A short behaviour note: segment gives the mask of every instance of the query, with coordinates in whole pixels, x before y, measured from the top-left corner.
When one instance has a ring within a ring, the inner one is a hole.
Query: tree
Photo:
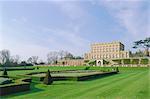
[[[9,50],[3,49],[5,50],[0,51],[0,61],[2,65],[2,66],[6,66],[10,64],[10,54]]]
[[[119,72],[119,68],[117,66],[116,68],[116,72]]]
[[[67,53],[63,50],[60,50],[58,53],[60,57],[60,59],[63,59],[65,57],[65,53]]]
[[[73,53],[72,55],[70,52],[66,52],[65,57],[63,58],[68,59],[74,59]]]
[[[51,64],[57,61],[58,57],[58,52],[54,51],[50,52],[47,54],[47,60],[49,64]]]
[[[3,76],[8,76],[7,71],[8,70],[4,69],[3,74]]]
[[[10,62],[13,63],[18,64],[20,60],[20,56],[18,55],[14,55],[16,56],[12,56],[10,59]]]
[[[76,56],[75,59],[82,59],[84,58],[80,56]]]
[[[45,77],[43,81],[44,84],[48,85],[53,83],[53,80],[50,74],[50,71],[48,70]]]
[[[2,64],[6,64],[5,63],[10,61],[10,54],[9,50],[3,49],[5,50],[0,51],[0,60]]]
[[[38,56],[32,56],[28,58],[27,62],[33,64],[37,64],[38,58]]]
[[[145,56],[149,56],[149,52],[150,44],[150,37],[147,38],[146,38],[143,40],[135,41],[134,44],[133,48],[136,48],[134,49],[139,48],[144,48],[145,50]]]

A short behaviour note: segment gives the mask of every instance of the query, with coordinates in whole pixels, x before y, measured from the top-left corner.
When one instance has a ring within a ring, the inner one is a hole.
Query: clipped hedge
[[[17,70],[34,70],[34,67],[0,67],[0,71],[3,71],[4,69],[4,68],[10,71]]]
[[[139,64],[139,59],[132,59],[131,65],[132,64]]]
[[[129,59],[123,59],[123,63],[126,64],[131,64],[131,60]]]
[[[149,59],[145,58],[146,59],[141,59],[140,64],[146,65],[149,64]]]
[[[115,60],[111,60],[119,64],[123,64],[121,63],[121,59],[117,59]]]
[[[16,82],[14,83],[2,85],[0,85],[0,96],[8,95],[11,94],[15,93],[22,92],[30,90],[30,83],[28,82],[31,82],[31,79],[27,78],[23,78],[23,79],[16,80]]]

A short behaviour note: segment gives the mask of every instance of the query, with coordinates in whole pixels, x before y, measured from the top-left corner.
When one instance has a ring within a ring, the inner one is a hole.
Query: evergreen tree
[[[44,79],[43,83],[47,85],[49,85],[53,83],[53,80],[50,74],[50,71],[48,70]]]
[[[117,66],[116,68],[116,72],[119,72],[119,68]]]
[[[3,76],[8,76],[7,71],[8,70],[4,69],[3,74]]]

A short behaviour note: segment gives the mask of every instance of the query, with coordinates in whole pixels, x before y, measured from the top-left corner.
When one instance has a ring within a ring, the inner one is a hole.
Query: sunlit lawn
[[[41,83],[35,83],[35,82],[31,84],[31,90],[27,92],[23,92],[7,96],[1,98],[21,99],[102,99],[100,98],[109,99],[149,99],[150,95],[150,69],[148,68],[118,68],[120,69],[120,73],[115,75],[99,79],[97,79],[89,81],[55,81],[52,85],[48,85],[48,86]],[[41,68],[38,70],[29,70],[23,71],[25,70],[17,71],[8,71],[9,75],[14,76],[16,76],[18,74],[22,74],[32,72],[43,71],[47,71],[48,68]],[[68,70],[79,69],[83,69],[86,67],[49,67],[50,70]],[[92,68],[89,69],[103,70],[102,69],[108,70],[109,68],[92,67]]]

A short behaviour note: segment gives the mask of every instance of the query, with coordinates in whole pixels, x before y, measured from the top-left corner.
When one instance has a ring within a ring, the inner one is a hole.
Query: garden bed
[[[72,70],[70,71],[51,71],[51,75],[54,81],[65,80],[69,80],[80,81],[89,80],[97,78],[101,78],[102,77],[111,75],[116,74],[118,73],[115,71],[110,72],[106,72],[91,70],[78,70],[74,71],[76,70]],[[43,81],[43,80],[45,76],[46,72],[37,72],[35,73],[36,72],[24,75],[20,75],[26,77],[31,77],[33,81],[34,80],[39,81]]]
[[[11,94],[15,93],[22,92],[30,90],[30,85],[31,79],[29,78],[21,78],[23,79],[19,79],[12,83],[8,84],[0,85],[0,96],[8,95]]]

